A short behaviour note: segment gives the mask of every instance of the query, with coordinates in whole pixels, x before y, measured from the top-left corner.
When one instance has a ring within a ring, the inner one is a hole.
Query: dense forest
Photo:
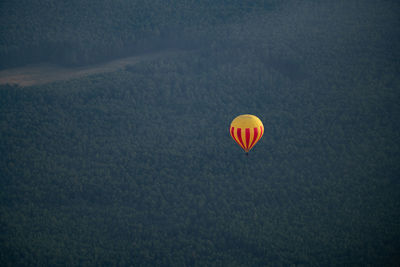
[[[37,86],[23,87],[7,84],[0,87],[0,266],[385,266],[398,266],[400,262],[400,4],[395,1],[364,0],[312,1],[238,1],[140,0],[98,1],[12,0],[0,2],[0,59],[2,68],[44,61],[67,65],[80,65],[167,48],[174,48],[181,51],[172,57],[155,59],[128,66],[123,70]],[[247,157],[229,135],[229,123],[239,114],[252,113],[263,121],[266,132]]]
[[[0,3],[0,68],[22,65],[28,63],[44,60],[65,65],[80,65],[93,63],[127,55],[131,55],[168,47],[190,48],[210,42],[208,34],[210,29],[231,23],[237,23],[247,16],[257,14],[274,9],[276,0],[255,0],[251,1],[233,0],[228,1],[224,0],[175,0],[171,1],[159,0],[121,0],[117,1],[113,0],[86,1],[78,0],[59,1],[53,0],[26,0],[16,1],[8,0]]]

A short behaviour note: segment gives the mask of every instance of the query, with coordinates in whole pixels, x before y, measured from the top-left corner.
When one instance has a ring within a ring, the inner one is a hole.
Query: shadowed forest
[[[0,3],[0,69],[5,69],[44,62],[64,66],[84,66],[171,49],[181,51],[172,56],[155,58],[130,65],[120,70],[34,86],[0,85],[0,266],[386,266],[399,266],[400,260],[400,5],[397,1],[357,0],[322,1],[225,0],[201,1],[179,0],[101,0],[97,1],[7,0]],[[247,113],[259,116],[265,127],[264,136],[246,156],[229,135],[229,125],[236,116]]]

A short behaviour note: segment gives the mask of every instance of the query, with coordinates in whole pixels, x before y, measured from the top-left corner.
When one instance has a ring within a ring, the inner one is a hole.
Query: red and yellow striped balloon
[[[233,139],[243,148],[246,153],[259,141],[263,134],[264,130],[263,124],[260,119],[253,115],[248,114],[244,114],[237,117],[233,120],[230,126],[230,133]]]

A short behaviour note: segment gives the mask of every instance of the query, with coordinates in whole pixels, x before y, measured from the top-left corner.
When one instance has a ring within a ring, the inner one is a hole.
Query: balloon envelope
[[[248,114],[244,114],[237,117],[233,120],[230,126],[230,133],[233,139],[243,148],[246,153],[259,141],[263,134],[264,130],[263,124],[259,118],[253,115]]]

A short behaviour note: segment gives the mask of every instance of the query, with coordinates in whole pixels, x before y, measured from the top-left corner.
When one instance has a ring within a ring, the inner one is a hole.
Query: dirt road
[[[27,86],[38,85],[61,80],[67,80],[98,73],[110,72],[122,69],[128,65],[135,64],[144,61],[151,60],[156,58],[174,55],[180,52],[176,50],[167,50],[163,51],[142,55],[123,58],[100,64],[78,67],[64,67],[52,64],[45,63],[41,64],[28,65],[23,67],[13,68],[0,71],[0,84],[16,84],[20,86]]]

